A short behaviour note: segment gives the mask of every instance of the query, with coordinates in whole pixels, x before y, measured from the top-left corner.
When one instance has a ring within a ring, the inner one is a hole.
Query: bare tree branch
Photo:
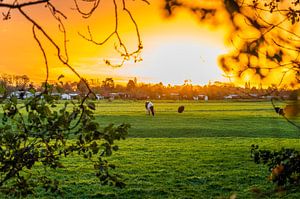
[[[41,4],[42,4],[52,1],[50,0],[36,0],[38,1],[33,1],[21,3],[18,3],[18,1],[15,1],[15,2],[11,4],[12,3],[1,3],[0,1],[0,7],[4,7],[13,9],[17,9],[19,8],[31,6]]]
[[[119,53],[122,58],[121,62],[117,64],[113,64],[109,59],[104,60],[106,64],[115,67],[119,67],[123,66],[124,63],[132,58],[133,58],[135,62],[142,60],[139,56],[140,53],[143,48],[139,31],[138,26],[133,16],[129,10],[127,9],[125,0],[122,0],[122,8],[124,12],[126,12],[135,27],[136,34],[138,41],[137,49],[131,52],[128,49],[124,43],[123,39],[120,35],[119,30],[119,22],[118,5],[116,1],[117,0],[113,0],[114,8],[115,23],[114,30],[102,41],[96,41],[93,37],[93,35],[89,26],[87,27],[88,31],[88,37],[80,33],[78,33],[81,37],[92,43],[96,45],[103,45],[109,41],[114,35],[119,43],[115,46],[116,51]],[[84,13],[88,15],[91,13],[89,12],[88,13]],[[146,1],[144,1],[148,3],[150,2]]]
[[[46,69],[46,73],[45,84],[49,83],[48,82],[49,76],[49,68],[47,56],[45,51],[41,43],[36,34],[35,25],[33,25],[32,32],[33,30],[33,35],[35,40],[38,44],[43,55]],[[46,92],[48,87],[46,86],[45,86],[45,87]]]
[[[102,0],[92,0],[86,1],[84,2],[94,3],[92,7],[86,12],[82,11],[78,3],[78,0],[74,0],[75,6],[76,6],[76,10],[81,14],[83,18],[89,18],[91,15],[92,17],[92,15],[98,7],[101,1]]]

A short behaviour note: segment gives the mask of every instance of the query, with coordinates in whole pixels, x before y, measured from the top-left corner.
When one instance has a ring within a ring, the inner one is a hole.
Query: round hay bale
[[[183,112],[185,107],[183,106],[179,106],[178,109],[178,113],[182,113]]]

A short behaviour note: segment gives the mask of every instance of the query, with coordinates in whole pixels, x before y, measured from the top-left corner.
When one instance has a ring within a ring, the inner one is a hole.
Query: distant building
[[[193,96],[193,99],[196,100],[201,100],[208,101],[208,97],[209,96],[205,95],[200,94],[202,95]]]
[[[206,101],[208,101],[208,96],[205,96],[204,99]]]
[[[61,99],[64,100],[71,100],[72,99],[70,95],[70,94],[63,93],[62,95],[61,93]]]
[[[19,99],[24,99],[29,98],[34,96],[34,94],[28,91],[15,91],[11,93],[8,97],[8,98],[15,97]]]
[[[104,98],[105,97],[99,94],[96,94],[96,99],[99,100],[103,100]]]
[[[170,93],[170,98],[173,99],[180,99],[180,94],[178,93]]]
[[[77,93],[69,93],[69,95],[71,98],[72,99],[76,99],[80,97],[81,96]]]
[[[262,96],[263,99],[268,99],[268,100],[273,98],[273,96],[271,96],[267,95],[269,96]]]
[[[254,98],[258,98],[258,94],[252,93],[249,94],[249,95]]]
[[[239,95],[235,94],[231,94],[223,97],[225,98],[223,99],[240,99],[241,97]]]

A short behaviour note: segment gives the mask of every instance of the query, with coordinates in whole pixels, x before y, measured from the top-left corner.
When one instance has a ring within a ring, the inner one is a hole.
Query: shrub
[[[52,179],[47,176],[47,172],[43,173],[39,173],[31,171],[37,163],[46,169],[57,169],[62,168],[61,158],[66,157],[73,153],[79,154],[83,158],[87,159],[94,166],[96,175],[102,184],[111,184],[120,187],[124,186],[118,175],[114,175],[109,172],[110,169],[114,169],[115,165],[109,163],[104,157],[111,155],[113,151],[118,150],[118,147],[114,143],[115,140],[125,139],[130,124],[123,124],[116,127],[112,124],[101,130],[99,125],[94,119],[93,113],[96,108],[95,104],[84,99],[77,102],[67,101],[62,104],[50,94],[46,91],[38,96],[23,100],[19,100],[15,97],[3,100],[3,111],[2,124],[0,124],[0,190],[7,194],[12,194],[19,197],[34,193],[35,187],[43,187],[46,191],[57,192],[59,191],[58,181]]]
[[[300,181],[300,151],[293,149],[282,148],[282,149],[278,151],[264,150],[259,149],[259,145],[251,145],[251,155],[255,163],[260,164],[266,164],[269,168],[270,174],[269,179],[278,186],[294,185],[298,185]]]

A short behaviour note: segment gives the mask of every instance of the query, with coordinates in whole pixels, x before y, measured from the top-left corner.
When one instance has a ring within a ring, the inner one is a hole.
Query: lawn
[[[130,137],[134,137],[151,138],[155,137],[159,138],[200,137],[249,137],[298,138],[300,134],[298,130],[286,122],[283,118],[276,114],[270,102],[227,102],[225,101],[217,102],[177,101],[160,101],[154,102],[155,105],[156,117],[147,116],[145,110],[143,101],[116,101],[108,103],[103,101],[97,104],[97,109],[96,114],[99,122],[104,125],[108,123],[119,123],[126,122],[131,124]],[[185,111],[179,115],[177,108],[181,105],[185,105]]]
[[[48,193],[38,190],[35,197],[40,198],[123,198],[228,198],[233,195],[239,198],[300,198],[300,191],[293,189],[286,192],[275,193],[273,184],[267,180],[269,173],[266,166],[254,164],[250,157],[250,146],[255,143],[266,149],[279,149],[283,147],[293,147],[300,148],[299,131],[274,113],[270,102],[202,102],[180,101],[155,101],[156,117],[147,116],[144,109],[144,101],[101,101],[97,103],[96,119],[104,126],[110,123],[119,124],[123,122],[131,123],[132,127],[129,132],[129,139],[118,142],[120,149],[109,160],[118,166],[116,172],[122,175],[127,185],[124,189],[105,186],[100,186],[94,175],[93,167],[87,164],[86,160],[74,156],[63,160],[66,169],[48,172],[50,176],[61,180],[63,195]],[[180,114],[176,112],[179,105],[185,105],[185,111]]]

